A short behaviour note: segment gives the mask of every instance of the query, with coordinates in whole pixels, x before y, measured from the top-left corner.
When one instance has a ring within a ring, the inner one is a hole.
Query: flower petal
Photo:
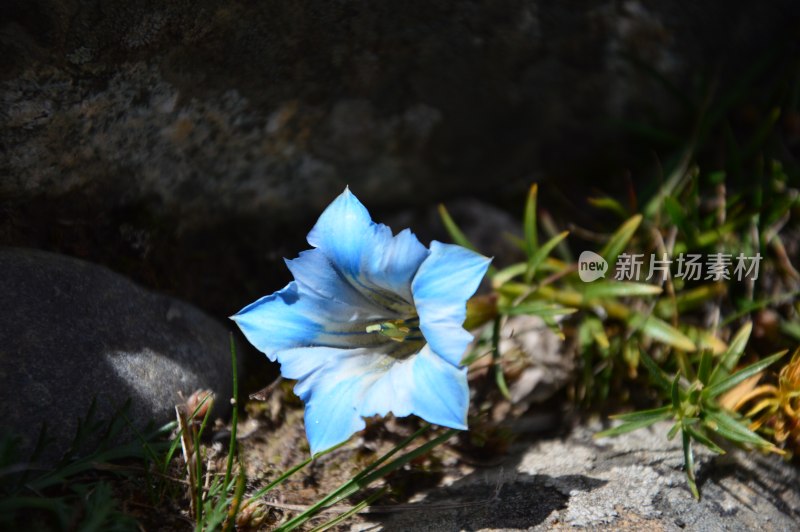
[[[408,303],[412,303],[411,283],[420,265],[428,257],[429,252],[409,229],[405,229],[390,239],[377,239],[367,251],[362,262],[361,278],[372,284],[380,287],[399,295]]]
[[[361,392],[360,379],[355,378],[336,383],[332,386],[316,388],[313,397],[306,401],[305,414],[305,426],[312,456],[331,447],[347,440],[352,434],[365,428],[365,421],[357,412],[354,399]]]
[[[309,244],[324,251],[342,272],[349,276],[357,276],[360,271],[362,256],[374,240],[387,238],[386,232],[391,232],[385,227],[379,227],[372,220],[366,208],[350,191],[348,186],[325,210],[307,236]]]
[[[383,320],[394,319],[400,316],[392,309],[388,309],[355,289],[349,281],[333,265],[327,255],[316,249],[301,252],[296,259],[285,261],[295,280],[306,292],[313,293],[317,298],[329,300],[350,307],[358,309],[365,319]]]
[[[491,260],[479,254],[459,246],[432,241],[430,254],[421,265],[412,283],[414,301],[420,320],[420,327],[432,350],[453,365],[458,366],[467,347],[472,340],[472,335],[462,327],[466,314],[466,302],[476,291],[487,270]]]
[[[373,348],[345,349],[325,347],[294,348],[279,352],[278,359],[283,377],[298,380],[294,390],[306,405],[305,417],[306,431],[313,455],[340,443],[365,426],[363,417],[392,413],[398,417],[415,414],[432,423],[459,429],[466,429],[466,417],[469,395],[466,376],[466,368],[458,369],[445,361],[425,346],[417,353],[407,352],[420,346],[388,341],[384,345]]]
[[[366,323],[375,318],[371,309],[347,304],[322,297],[297,282],[291,282],[283,289],[271,295],[266,296],[247,306],[231,317],[241,329],[248,341],[274,361],[277,353],[281,350],[313,345],[351,348],[379,344],[385,341],[380,335],[366,332]]]
[[[375,415],[385,416],[391,412],[397,417],[404,417],[413,413],[413,395],[416,389],[416,383],[414,379],[414,360],[417,356],[412,354],[409,358],[389,361],[391,365],[387,369],[383,375],[378,378],[366,389],[360,405],[359,411],[362,416],[367,417]]]
[[[359,411],[362,416],[385,415],[391,411],[398,418],[414,414],[432,423],[458,429],[466,429],[466,419],[469,397],[466,368],[456,368],[431,351],[430,347],[426,345],[420,352],[402,360],[398,360],[381,376],[376,379],[365,392]]]
[[[408,310],[412,302],[410,284],[419,266],[428,255],[428,251],[408,229],[394,236],[387,226],[373,222],[367,210],[348,188],[328,206],[308,235],[307,242],[327,255],[334,267],[359,291],[368,297],[387,306],[400,310]]]
[[[299,379],[294,391],[305,403],[305,424],[312,455],[345,441],[355,432],[364,428],[365,424],[359,412],[365,390],[386,372],[387,366],[381,362],[390,357],[375,350],[361,349],[342,349],[323,347],[287,349],[278,354],[282,375],[287,378]]]
[[[456,368],[432,351],[430,346],[426,345],[418,354],[413,357],[413,376],[415,388],[412,395],[412,412],[430,423],[463,430],[467,430],[467,416],[469,397],[469,390],[467,382],[467,368]]]

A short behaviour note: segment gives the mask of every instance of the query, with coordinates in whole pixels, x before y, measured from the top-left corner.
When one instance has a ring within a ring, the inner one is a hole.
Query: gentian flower
[[[299,381],[293,390],[305,402],[305,425],[312,455],[342,442],[366,426],[363,417],[392,413],[399,418],[414,414],[434,424],[465,430],[469,395],[465,368],[459,364],[473,336],[462,327],[466,313],[466,300],[475,292],[491,260],[463,247],[433,241],[429,250],[407,229],[394,236],[388,226],[374,223],[367,210],[348,188],[326,208],[306,239],[313,248],[286,262],[295,279],[280,291],[257,300],[232,317],[250,342],[271,360],[280,362],[282,376]]]

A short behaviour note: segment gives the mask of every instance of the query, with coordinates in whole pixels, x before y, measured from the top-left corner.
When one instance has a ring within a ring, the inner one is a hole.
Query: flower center
[[[366,332],[371,333],[378,333],[394,341],[400,342],[409,341],[418,341],[424,339],[419,327],[419,319],[416,315],[411,318],[391,320],[370,325],[366,327]]]

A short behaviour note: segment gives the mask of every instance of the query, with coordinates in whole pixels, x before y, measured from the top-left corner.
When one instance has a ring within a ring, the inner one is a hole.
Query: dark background
[[[734,108],[733,126],[750,127],[760,119],[759,99],[797,59],[798,9],[794,1],[622,2],[590,0],[566,4],[540,1],[404,2],[337,2],[4,0],[0,12],[0,244],[52,250],[104,264],[152,288],[184,298],[221,319],[289,280],[282,260],[307,247],[302,238],[325,205],[348,184],[378,220],[404,219],[424,238],[445,237],[429,213],[435,204],[473,196],[488,206],[520,212],[528,185],[540,181],[542,207],[560,219],[597,228],[604,219],[586,206],[586,196],[603,191],[630,203],[655,189],[710,102],[745,80],[748,94]],[[800,127],[790,116],[784,125],[790,138]],[[703,156],[713,161],[721,156],[710,146]]]

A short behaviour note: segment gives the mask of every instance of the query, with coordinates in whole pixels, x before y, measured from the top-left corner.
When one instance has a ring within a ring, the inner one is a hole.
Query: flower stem
[[[231,421],[231,432],[228,453],[226,469],[223,486],[228,489],[232,471],[234,456],[236,454],[237,444],[236,440],[238,420],[238,385],[237,362],[237,358],[234,338],[233,334],[229,334],[230,343],[233,387],[232,394],[232,401],[233,405]]]
[[[499,316],[494,319],[492,337],[492,363],[496,384],[499,390],[505,399],[511,400],[509,389],[506,383],[501,361],[500,343],[501,323],[501,319]]]

